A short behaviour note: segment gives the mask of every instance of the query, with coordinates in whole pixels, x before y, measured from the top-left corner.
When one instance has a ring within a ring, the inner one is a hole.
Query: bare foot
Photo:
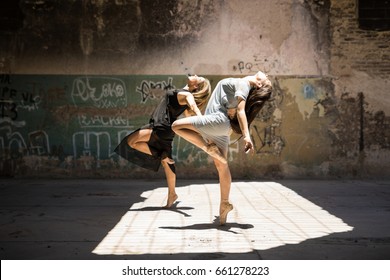
[[[166,158],[162,159],[162,161],[167,163],[168,164],[173,164],[176,162],[174,160],[168,157],[164,157]]]
[[[206,146],[206,152],[212,157],[218,160],[223,163],[227,163],[227,161],[225,157],[222,154],[216,144],[212,143],[211,143]]]
[[[165,207],[164,205],[164,208],[170,208],[173,204],[178,198],[177,194],[175,193],[176,194],[168,195],[167,203]]]

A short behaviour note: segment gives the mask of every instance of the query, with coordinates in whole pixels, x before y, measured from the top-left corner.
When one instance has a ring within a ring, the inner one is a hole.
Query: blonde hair
[[[211,85],[209,80],[203,77],[199,77],[202,81],[198,83],[198,87],[197,90],[192,93],[194,97],[196,103],[199,109],[202,111],[205,107],[206,106],[210,96],[211,92]]]

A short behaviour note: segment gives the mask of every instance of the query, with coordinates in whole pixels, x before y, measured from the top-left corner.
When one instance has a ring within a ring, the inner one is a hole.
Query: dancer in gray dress
[[[241,78],[227,78],[220,81],[215,88],[210,98],[203,116],[195,116],[178,120],[172,124],[172,128],[175,133],[203,150],[210,155],[213,159],[218,172],[220,185],[220,225],[226,224],[227,215],[234,207],[229,201],[231,182],[231,175],[227,160],[228,146],[232,129],[243,136],[244,146],[244,151],[247,153],[254,150],[253,145],[249,131],[249,125],[267,100],[269,99],[272,92],[272,86],[271,82],[263,72],[260,71],[254,75]]]

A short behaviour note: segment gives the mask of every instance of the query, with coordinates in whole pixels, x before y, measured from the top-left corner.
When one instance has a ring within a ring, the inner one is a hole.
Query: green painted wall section
[[[156,173],[139,168],[118,157],[113,150],[124,136],[148,122],[149,117],[167,86],[177,88],[185,85],[187,77],[174,75],[159,76],[65,75],[5,75],[0,75],[0,171],[2,176],[33,177],[162,177],[163,171]],[[291,177],[356,176],[382,175],[377,166],[389,166],[389,139],[388,135],[389,118],[382,113],[368,111],[363,94],[346,94],[336,98],[332,79],[324,77],[272,77],[274,85],[273,99],[266,105],[251,126],[251,132],[257,153],[249,156],[242,152],[242,144],[236,135],[232,135],[229,158],[233,175],[237,178]],[[198,178],[216,178],[216,170],[207,154],[177,136],[174,142],[174,158],[178,167],[178,176]],[[223,76],[207,76],[214,87]],[[373,133],[379,137],[370,137]]]

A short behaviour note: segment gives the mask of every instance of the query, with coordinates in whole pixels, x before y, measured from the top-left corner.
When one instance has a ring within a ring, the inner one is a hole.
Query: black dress
[[[188,90],[180,89],[179,90],[167,91],[165,97],[164,96],[154,111],[148,124],[140,128],[123,138],[120,144],[114,150],[117,154],[131,162],[147,169],[158,171],[161,164],[161,160],[166,157],[172,158],[172,144],[175,134],[171,127],[172,123],[187,109],[187,105],[180,105],[177,96],[179,92]],[[146,154],[132,148],[127,143],[127,138],[132,134],[140,130],[141,129],[152,129],[152,133],[148,145],[153,155]]]

